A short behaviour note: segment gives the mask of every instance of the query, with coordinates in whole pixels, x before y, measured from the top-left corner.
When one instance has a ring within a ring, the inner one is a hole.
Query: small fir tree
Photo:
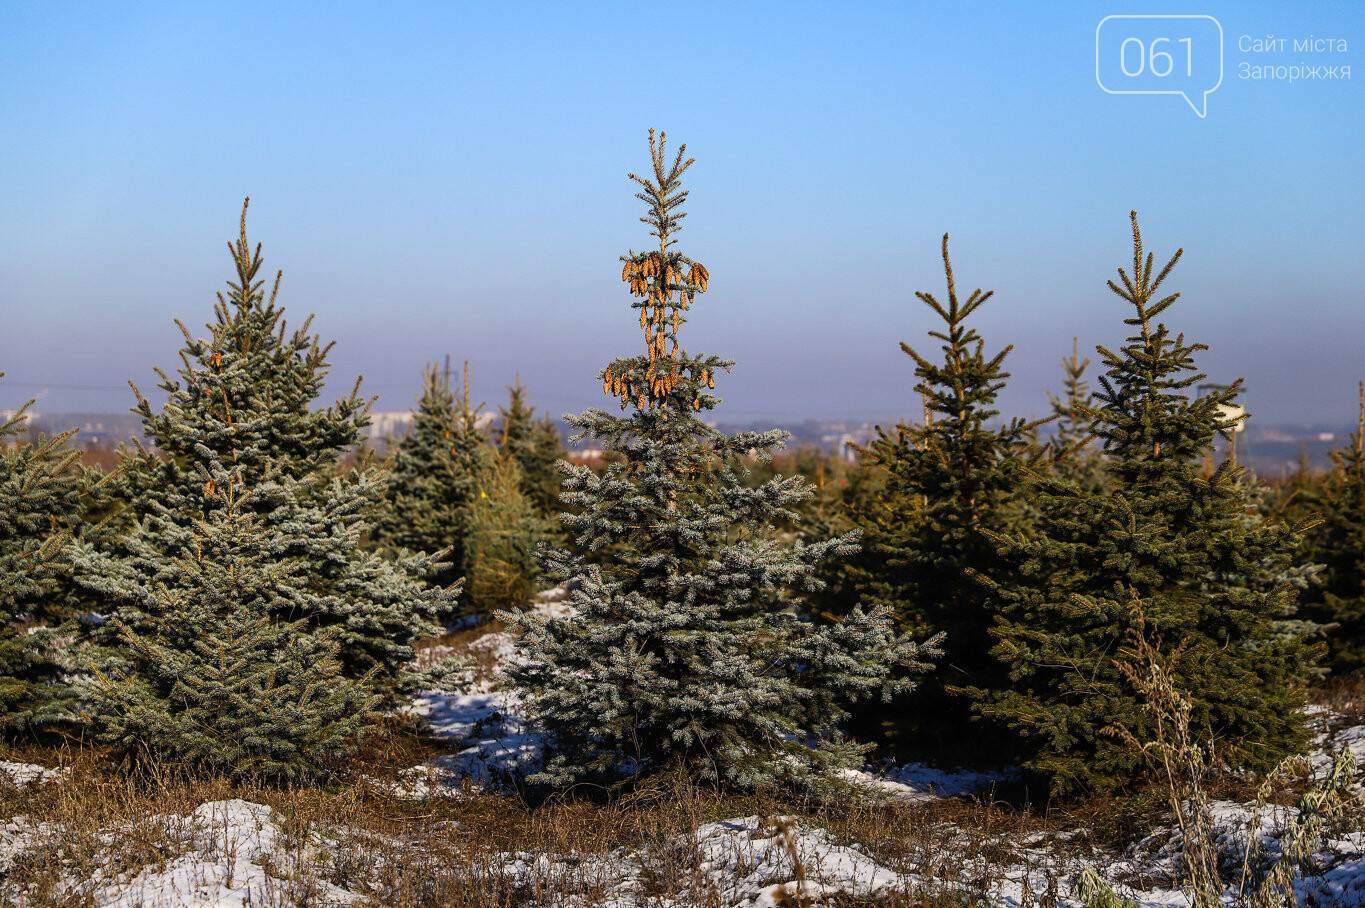
[[[748,787],[779,781],[812,784],[862,750],[840,740],[836,732],[846,699],[909,685],[889,676],[897,664],[916,670],[926,650],[893,633],[887,609],[855,610],[841,622],[819,629],[804,618],[792,588],[814,588],[814,566],[852,550],[856,533],[821,541],[783,542],[773,526],[812,491],[800,477],[777,477],[753,490],[742,483],[745,453],[765,455],[784,440],[781,431],[721,435],[698,418],[719,403],[708,391],[729,361],[685,352],[678,345],[679,326],[709,280],[706,268],[673,249],[685,198],[679,179],[692,162],[681,147],[671,166],[650,131],[653,179],[635,177],[658,248],[623,257],[622,279],[630,285],[648,355],[616,359],[601,374],[604,390],[634,412],[622,418],[594,408],[568,420],[617,456],[598,474],[584,466],[566,466],[564,501],[582,510],[564,519],[575,536],[575,550],[549,550],[542,561],[550,577],[576,580],[573,617],[501,613],[521,630],[521,657],[506,673],[550,731],[557,753],[539,779],[559,785],[585,778],[609,779],[676,769],[712,782]]]
[[[841,470],[837,486],[827,486],[827,506],[815,511],[801,527],[801,531],[811,538],[841,534],[879,520],[886,507],[886,474],[868,462],[865,457]],[[821,621],[836,621],[861,601],[870,575],[875,569],[875,554],[872,546],[868,545],[846,559],[827,562],[816,572],[824,586],[810,598],[815,612]],[[865,728],[871,737],[884,733],[883,723],[889,724],[882,715],[862,715],[863,712],[878,713],[874,708],[865,711],[854,710],[854,723],[849,727],[857,732]]]
[[[67,572],[63,550],[80,522],[83,490],[89,485],[78,466],[79,453],[66,445],[73,432],[31,443],[12,441],[23,433],[31,400],[0,425],[0,732],[30,731],[72,719],[73,691],[63,680],[65,663],[56,644],[60,627],[71,618],[61,594]]]
[[[998,759],[1003,745],[990,730],[973,726],[971,701],[959,692],[966,686],[996,686],[1005,680],[999,663],[991,657],[993,618],[983,587],[972,578],[989,567],[995,551],[984,531],[1005,532],[1020,523],[1019,503],[1013,499],[1019,464],[1031,447],[1032,431],[1039,424],[1016,419],[995,427],[989,424],[999,413],[993,406],[1008,377],[1002,366],[1012,346],[986,357],[982,338],[965,323],[994,293],[975,290],[964,301],[957,296],[945,233],[941,250],[947,284],[946,303],[923,291],[916,294],[945,324],[929,336],[942,342],[943,361],[934,363],[903,342],[900,348],[912,358],[925,413],[924,425],[898,424],[893,432],[877,427],[877,438],[862,451],[868,465],[886,474],[883,494],[861,517],[867,530],[868,547],[862,558],[862,596],[893,605],[901,624],[917,635],[936,630],[945,633],[943,664],[917,693],[913,705],[901,704],[889,729],[902,749],[931,747],[939,759],[965,759],[987,746]]]
[[[445,551],[444,563],[433,579],[442,586],[456,582],[466,561],[466,543],[472,510],[491,465],[491,450],[477,424],[477,414],[469,407],[467,391],[463,399],[451,391],[448,375],[429,365],[423,372],[423,391],[413,411],[413,431],[402,439],[389,467],[384,506],[373,536],[388,549],[415,552]]]
[[[325,612],[324,594],[309,588],[301,561],[278,555],[291,547],[288,531],[270,524],[252,508],[253,490],[243,481],[241,468],[231,472],[206,451],[201,465],[201,513],[186,527],[183,510],[156,506],[130,544],[145,549],[142,561],[164,561],[168,569],[153,581],[128,560],[111,566],[118,572],[106,578],[141,614],[158,617],[138,630],[116,617],[112,622],[124,645],[124,661],[96,674],[89,691],[107,739],[160,760],[175,760],[196,771],[281,782],[310,782],[330,774],[352,751],[373,719],[377,698],[357,682],[341,677],[337,628],[313,632],[304,618],[289,621],[272,616]],[[267,476],[266,483],[285,481],[278,476]]]
[[[391,560],[359,546],[383,494],[383,475],[364,462],[343,471],[340,458],[359,444],[369,404],[358,397],[359,380],[350,395],[325,408],[313,409],[327,372],[328,346],[302,329],[290,333],[276,302],[280,276],[268,298],[258,274],[262,265],[259,244],[253,252],[247,241],[244,206],[239,241],[229,244],[237,277],[219,297],[207,338],[195,338],[180,324],[185,339],[177,381],[158,370],[168,400],[159,412],[139,393],[136,408],[157,451],[131,453],[120,489],[127,497],[123,521],[129,529],[115,545],[79,546],[78,575],[123,625],[146,637],[161,634],[153,625],[175,620],[174,614],[146,611],[147,598],[137,591],[170,582],[179,570],[172,560],[186,543],[168,536],[168,520],[188,534],[202,517],[202,465],[214,460],[229,467],[252,492],[246,507],[280,533],[275,557],[296,562],[305,576],[300,585],[320,594],[295,602],[275,598],[279,621],[305,620],[312,631],[337,635],[345,676],[364,679],[388,697],[422,682],[408,668],[415,641],[437,632],[431,617],[452,608],[456,591],[421,582],[438,564],[431,554],[410,554]],[[141,584],[129,581],[129,570],[143,578]]]
[[[562,481],[558,465],[566,455],[559,432],[550,418],[535,420],[534,409],[527,404],[526,390],[517,378],[517,383],[509,389],[509,403],[499,410],[500,421],[496,436],[499,447],[513,457],[520,468],[522,492],[541,517],[556,519],[560,511],[559,497]]]
[[[1035,471],[1031,493],[1041,513],[1035,536],[1001,536],[995,593],[1001,614],[995,654],[1010,671],[1008,688],[973,690],[981,709],[1022,733],[1031,751],[1023,765],[1049,778],[1053,792],[1106,791],[1127,782],[1143,762],[1140,751],[1099,733],[1109,725],[1123,726],[1141,741],[1151,740],[1152,724],[1113,658],[1133,629],[1132,601],[1142,601],[1148,625],[1183,653],[1173,680],[1190,696],[1192,732],[1239,765],[1263,771],[1302,747],[1307,737],[1300,711],[1307,652],[1301,641],[1275,635],[1274,621],[1286,613],[1295,593],[1291,585],[1268,591],[1248,581],[1273,567],[1287,568],[1294,534],[1282,526],[1244,519],[1250,507],[1235,464],[1224,462],[1211,477],[1202,474],[1199,461],[1217,433],[1232,426],[1220,409],[1237,394],[1238,384],[1192,400],[1183,393],[1205,377],[1194,373],[1194,354],[1207,347],[1174,337],[1158,319],[1179,297],[1156,295],[1182,253],[1178,253],[1154,276],[1152,255],[1144,256],[1135,212],[1133,216],[1133,275],[1118,269],[1122,285],[1108,284],[1134,311],[1124,323],[1138,330],[1118,352],[1099,347],[1105,365],[1092,432],[1104,443],[1112,485],[1107,491],[1090,492]]]
[[[1101,492],[1109,482],[1102,453],[1095,449],[1090,431],[1097,405],[1089,385],[1084,376],[1091,360],[1079,358],[1078,338],[1073,338],[1073,350],[1070,357],[1062,361],[1064,376],[1064,393],[1061,397],[1048,393],[1057,429],[1051,445],[1051,464],[1053,473],[1061,479],[1078,485],[1085,492]]]
[[[523,491],[523,477],[517,460],[504,450],[493,458],[481,490],[471,510],[466,541],[464,593],[473,609],[481,614],[492,614],[495,610],[525,607],[534,591],[539,570],[534,554],[540,542],[549,538],[549,525],[538,514]]]
[[[1314,534],[1310,550],[1312,559],[1322,563],[1323,571],[1319,578],[1320,590],[1307,610],[1309,618],[1334,627],[1328,639],[1328,666],[1332,672],[1341,674],[1361,671],[1365,666],[1365,381],[1359,385],[1359,420],[1348,446],[1329,452],[1334,466],[1319,481],[1320,490],[1311,496],[1311,503],[1321,511],[1322,522]]]

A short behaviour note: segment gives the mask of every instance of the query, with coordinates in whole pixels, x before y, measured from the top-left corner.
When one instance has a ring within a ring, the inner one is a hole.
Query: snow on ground
[[[505,664],[513,658],[516,652],[516,636],[504,631],[497,631],[488,633],[470,643],[467,648],[471,656],[477,658],[486,657],[498,665]]]
[[[787,818],[742,817],[706,824],[664,848],[692,851],[694,872],[682,892],[646,894],[647,870],[642,856],[622,850],[599,856],[534,854],[522,852],[504,856],[503,873],[525,886],[533,880],[570,890],[573,882],[595,884],[602,889],[602,898],[592,903],[607,908],[632,908],[644,904],[681,907],[718,898],[722,904],[739,908],[768,908],[782,903],[781,891],[813,896],[841,893],[864,896],[906,885],[907,879],[880,865],[860,851],[835,845],[824,831],[805,827]]]
[[[533,608],[549,617],[569,617],[575,611],[570,603],[571,593],[568,587],[561,585],[550,589],[537,593],[532,602]]]
[[[770,908],[799,894],[814,898],[839,892],[861,897],[901,889],[942,887],[933,877],[938,868],[956,862],[958,879],[982,879],[981,891],[963,894],[1005,908],[1035,904],[1055,874],[1060,905],[1078,905],[1072,886],[1085,864],[1061,847],[1074,833],[995,836],[989,842],[954,827],[936,833],[937,850],[912,867],[891,868],[857,843],[840,844],[828,831],[788,818],[740,817],[707,824],[665,846],[668,856],[619,848],[607,854],[538,854],[518,852],[490,856],[504,880],[543,892],[597,890],[590,904],[626,908],[647,904],[679,908],[714,898],[733,908]],[[95,906],[159,908],[293,903],[347,905],[362,898],[300,870],[311,862],[326,861],[326,841],[315,836],[303,842],[284,835],[269,807],[240,800],[203,803],[187,815],[161,817],[174,853],[159,865],[81,884]],[[429,693],[415,700],[410,711],[423,717],[429,732],[451,743],[451,753],[403,771],[395,782],[373,781],[397,797],[420,800],[462,796],[472,789],[496,790],[542,766],[546,743],[511,692],[500,690],[494,677],[460,694]],[[1178,833],[1159,829],[1122,853],[1092,855],[1089,861],[1107,880],[1139,882],[1143,890],[1114,887],[1146,908],[1185,908],[1190,901],[1177,889],[1160,887],[1178,861]],[[849,771],[843,776],[852,783],[911,805],[970,794],[1012,777],[1012,772],[946,771],[919,763],[875,772]],[[1323,873],[1298,885],[1299,904],[1365,908],[1365,832],[1334,837],[1317,860]],[[1226,854],[1234,854],[1252,825],[1273,856],[1293,808],[1279,807],[1254,818],[1249,805],[1217,801],[1213,806],[1215,826]],[[1318,737],[1310,763],[1319,776],[1331,765],[1332,753],[1346,746],[1365,764],[1365,727],[1333,728],[1334,715],[1318,710],[1312,715]],[[0,877],[9,869],[15,855],[61,834],[20,816],[0,825]],[[477,660],[502,665],[515,657],[515,637],[496,631],[469,646]],[[28,764],[0,763],[0,774],[20,786],[61,777],[62,772]],[[657,863],[670,857],[690,875],[676,895],[658,890]],[[533,607],[558,614],[572,613],[564,589],[539,595]],[[293,892],[307,880],[310,892]]]
[[[413,702],[413,713],[423,716],[430,732],[453,743],[455,752],[432,760],[431,765],[447,772],[446,777],[452,784],[462,784],[462,779],[475,786],[499,790],[505,788],[517,778],[538,771],[543,764],[545,739],[522,714],[514,696],[504,690],[483,693],[457,694],[429,693]]]
[[[55,779],[59,779],[70,773],[68,768],[47,768],[36,764],[4,761],[0,761],[0,774],[16,787],[23,788],[34,783],[44,783]]]
[[[1018,771],[1007,766],[991,772],[962,769],[944,770],[924,763],[909,763],[898,767],[891,767],[878,774],[857,770],[843,770],[840,775],[848,782],[871,791],[883,792],[894,800],[909,803],[922,803],[937,799],[957,797],[985,791],[997,783],[1017,779]]]
[[[1365,767],[1365,726],[1353,726],[1334,730],[1323,730],[1315,739],[1314,749],[1309,756],[1309,762],[1316,773],[1323,774],[1330,768],[1337,753],[1348,748],[1355,757],[1358,766]]]
[[[1313,878],[1296,880],[1295,889],[1300,901],[1309,904],[1340,906],[1365,906],[1365,833],[1358,832],[1331,837],[1315,856],[1315,862],[1324,872]],[[1211,803],[1210,810],[1221,853],[1239,861],[1243,853],[1251,831],[1264,843],[1269,854],[1277,857],[1280,853],[1279,842],[1288,823],[1297,817],[1297,808],[1273,805],[1258,813],[1251,805],[1221,800]]]
[[[0,880],[6,875],[14,864],[15,858],[51,839],[57,834],[51,825],[31,821],[28,817],[22,815],[9,818],[0,828]]]
[[[250,905],[296,903],[343,905],[357,901],[359,897],[308,875],[307,892],[293,890],[300,885],[291,869],[311,861],[310,848],[291,852],[282,846],[281,830],[269,807],[238,799],[203,803],[185,818],[166,818],[180,825],[186,852],[163,865],[108,880],[97,878],[91,881],[91,899],[102,908],[189,908],[196,905],[218,908],[245,908]]]
[[[859,850],[836,845],[825,830],[807,828],[789,817],[766,819],[752,816],[703,825],[695,832],[702,868],[727,904],[762,906],[789,904],[792,896],[814,897],[842,893],[857,896],[867,896],[905,886],[908,879],[884,867]]]

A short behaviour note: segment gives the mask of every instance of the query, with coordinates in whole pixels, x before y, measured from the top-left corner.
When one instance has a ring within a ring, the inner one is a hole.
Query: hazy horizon
[[[1365,11],[1222,2],[1176,11],[1167,4],[1071,4],[1065,11],[875,3],[851,8],[700,5],[668,11],[665,57],[639,37],[646,20],[635,6],[410,7],[383,15],[346,3],[315,12],[250,4],[228,7],[11,5],[0,11],[0,101],[8,118],[0,180],[0,410],[37,396],[45,412],[126,412],[130,379],[151,396],[158,366],[173,374],[182,340],[174,318],[199,334],[226,279],[243,197],[250,194],[249,240],[263,243],[266,273],[285,272],[279,297],[293,325],[315,312],[313,330],[336,343],[325,400],[345,395],[358,374],[383,411],[410,407],[425,363],[470,360],[472,397],[496,407],[518,372],[537,408],[555,415],[610,404],[594,377],[611,359],[642,347],[617,257],[650,242],[628,173],[648,169],[647,128],[663,129],[694,158],[679,250],[706,264],[713,278],[682,334],[685,347],[736,359],[734,375],[717,378],[718,421],[918,418],[912,363],[901,340],[934,358],[936,320],[914,291],[945,295],[938,243],[947,231],[960,294],[979,286],[996,294],[972,320],[990,353],[1012,343],[1004,415],[1043,416],[1075,334],[1098,377],[1096,344],[1121,345],[1127,309],[1104,285],[1131,262],[1128,210],[1137,208],[1146,245],[1162,264],[1179,246],[1186,252],[1166,286],[1183,294],[1165,321],[1210,348],[1197,362],[1214,383],[1246,378],[1248,408],[1258,423],[1353,425],[1361,359],[1365,176],[1359,163],[1365,108],[1354,79],[1242,80],[1239,64],[1351,65]],[[1180,96],[1108,95],[1096,82],[1096,28],[1107,15],[1173,12],[1214,16],[1222,26],[1222,79],[1201,119]],[[1293,42],[1313,36],[1347,42],[1345,51],[1293,53]],[[1285,52],[1241,52],[1242,36],[1288,38]]]

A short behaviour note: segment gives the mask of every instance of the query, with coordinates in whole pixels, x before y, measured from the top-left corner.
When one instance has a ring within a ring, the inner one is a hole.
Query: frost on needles
[[[563,501],[575,511],[562,517],[574,537],[570,549],[541,550],[541,564],[551,578],[576,581],[571,617],[555,617],[529,612],[501,613],[521,630],[521,657],[506,673],[550,732],[556,753],[536,780],[556,785],[675,771],[723,785],[751,787],[767,784],[818,785],[865,752],[837,732],[848,702],[911,687],[907,674],[928,669],[921,657],[937,654],[936,638],[922,645],[894,632],[889,608],[857,608],[836,624],[816,625],[805,614],[800,594],[817,590],[816,567],[856,550],[857,531],[815,543],[783,539],[774,525],[814,491],[801,477],[776,477],[754,489],[744,486],[745,457],[766,458],[787,436],[779,430],[722,435],[699,417],[716,406],[715,375],[733,362],[680,349],[677,333],[709,278],[706,268],[674,249],[685,198],[679,179],[691,163],[681,146],[669,167],[662,134],[650,132],[653,179],[634,176],[657,247],[623,257],[622,280],[629,285],[647,353],[614,360],[600,375],[604,390],[631,414],[619,417],[596,408],[566,418],[609,453],[601,471],[566,464]]]
[[[359,446],[369,404],[354,390],[328,407],[315,408],[327,371],[329,346],[303,328],[289,331],[274,292],[265,294],[260,249],[247,243],[244,207],[239,240],[230,245],[236,275],[201,338],[185,330],[176,377],[159,372],[166,402],[158,411],[139,393],[136,407],[156,450],[129,453],[117,483],[121,535],[103,545],[73,545],[75,573],[108,617],[93,695],[102,731],[114,741],[232,775],[296,779],[317,777],[348,752],[376,705],[386,706],[431,680],[411,668],[415,642],[438,631],[431,619],[452,609],[457,587],[428,586],[422,579],[440,566],[438,557],[422,553],[387,557],[361,546],[383,494],[384,475],[364,458],[347,468],[341,458]]]

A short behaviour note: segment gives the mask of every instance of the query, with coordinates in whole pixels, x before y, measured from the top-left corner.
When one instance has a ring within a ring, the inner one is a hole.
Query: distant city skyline
[[[1357,423],[1272,424],[1252,423],[1237,439],[1239,462],[1253,467],[1260,476],[1274,478],[1294,469],[1305,454],[1311,469],[1325,469],[1332,463],[1328,453],[1348,445]],[[854,462],[858,456],[847,444],[865,444],[875,436],[874,424],[852,420],[780,420],[760,418],[747,422],[707,421],[725,432],[779,428],[789,433],[786,451],[815,446]],[[110,451],[142,434],[141,418],[131,413],[52,413],[30,410],[29,432],[33,435],[50,435],[77,430],[72,443],[87,449]],[[389,444],[410,433],[413,411],[371,411],[365,434],[381,453],[390,453]],[[572,427],[560,420],[555,420],[573,457],[586,456],[601,449],[592,438],[569,443]],[[480,413],[480,426],[495,435],[496,406]],[[1225,438],[1214,443],[1219,458],[1228,450]],[[1041,428],[1040,439],[1047,441],[1056,423]],[[0,408],[0,422],[9,418],[14,412]]]
[[[1305,8],[1217,1],[1186,10],[1140,2],[1044,8],[1021,4],[694,5],[658,13],[674,37],[661,62],[639,37],[640,7],[408,5],[379,15],[364,5],[11,4],[0,9],[0,108],[7,118],[0,191],[0,410],[37,396],[44,412],[121,412],[133,403],[128,379],[157,402],[155,366],[173,374],[182,342],[175,318],[198,335],[231,268],[223,243],[234,238],[243,197],[250,195],[249,238],[262,243],[267,274],[284,269],[280,298],[292,325],[314,312],[313,330],[336,345],[323,402],[347,394],[358,374],[386,412],[411,406],[425,362],[471,360],[471,395],[495,408],[518,373],[540,411],[556,415],[609,404],[594,378],[605,364],[640,347],[617,257],[650,242],[628,173],[647,169],[646,129],[654,126],[695,157],[679,250],[706,264],[713,278],[681,336],[686,347],[736,359],[734,375],[717,377],[720,422],[838,418],[886,423],[919,417],[912,364],[899,342],[936,357],[935,320],[913,292],[945,293],[938,241],[948,231],[958,288],[996,291],[972,322],[992,352],[1013,343],[1002,413],[1041,417],[1077,335],[1094,385],[1102,368],[1094,345],[1120,346],[1127,312],[1104,283],[1131,266],[1127,211],[1137,208],[1148,248],[1161,261],[1185,247],[1168,287],[1183,294],[1166,321],[1211,349],[1197,360],[1212,382],[1247,379],[1246,406],[1259,424],[1354,424],[1357,380],[1364,378],[1365,184],[1365,105],[1357,78],[1340,78],[1365,44],[1365,7]],[[1222,77],[1201,119],[1181,97],[1111,94],[1114,60],[1097,61],[1097,27],[1109,15],[1173,13],[1211,15],[1221,26]],[[1313,68],[1313,78],[1276,78],[1288,66]]]

